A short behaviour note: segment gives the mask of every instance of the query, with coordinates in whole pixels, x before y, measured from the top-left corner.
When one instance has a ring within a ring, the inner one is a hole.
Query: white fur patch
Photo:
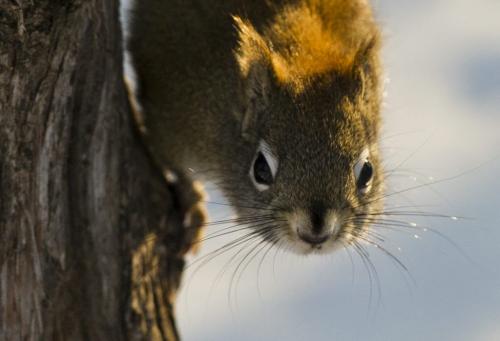
[[[286,241],[286,245],[287,249],[297,254],[307,255],[310,254],[322,254],[329,253],[336,249],[342,247],[342,243],[337,241],[337,236],[341,233],[342,225],[340,216],[333,210],[328,211],[325,218],[325,228],[331,236],[329,239],[320,245],[313,246],[300,239],[299,234],[300,231],[306,232],[305,230],[312,228],[310,216],[305,209],[297,209],[292,212],[285,214],[285,218],[288,224],[288,233],[281,233],[280,238]]]

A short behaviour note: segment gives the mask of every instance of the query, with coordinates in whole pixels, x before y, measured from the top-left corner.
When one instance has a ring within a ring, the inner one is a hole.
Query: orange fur
[[[238,18],[234,18],[240,34],[240,47],[236,54],[243,73],[248,72],[249,66],[254,60],[264,60],[271,66],[276,78],[280,83],[292,85],[297,91],[302,90],[307,81],[313,77],[333,72],[345,73],[351,70],[359,51],[366,43],[367,36],[371,37],[376,25],[372,22],[370,9],[363,0],[308,0],[296,5],[290,5],[284,8],[265,29],[261,36],[250,24]]]

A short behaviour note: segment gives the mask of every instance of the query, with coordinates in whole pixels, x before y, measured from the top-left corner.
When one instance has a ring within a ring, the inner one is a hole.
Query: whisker
[[[267,240],[269,241],[269,246],[263,254],[259,262],[257,270],[257,288],[259,296],[260,297],[262,298],[260,287],[259,282],[260,284],[260,276],[261,270],[264,260],[268,254],[276,245],[279,239],[275,236],[269,236],[271,237]]]
[[[258,226],[254,225],[249,227],[254,227],[252,231],[231,241],[216,249],[208,253],[188,264],[187,268],[197,265],[193,272],[190,278],[193,278],[200,269],[204,266],[210,262],[215,258],[236,248],[245,244],[247,244],[239,250],[236,254],[232,256],[227,265],[231,263],[235,256],[239,254],[252,240],[262,238],[263,236],[265,237],[270,229],[274,229],[277,225],[273,225],[270,223],[263,223]]]
[[[360,257],[364,265],[368,275],[370,284],[369,301],[370,308],[373,300],[373,284],[374,282],[378,294],[377,298],[377,302],[379,302],[381,298],[381,294],[380,281],[375,267],[372,261],[370,260],[369,255],[365,249],[363,248],[361,244],[354,239],[352,242],[352,244]]]
[[[254,220],[266,219],[270,219],[274,217],[274,215],[270,214],[266,215],[260,215],[248,216],[231,218],[218,220],[216,221],[211,221],[205,224],[205,226],[209,226],[224,225],[230,223],[239,223],[243,224],[248,222],[252,222]]]
[[[406,272],[409,273],[408,269],[405,264],[400,261],[395,255],[386,249],[378,243],[371,240],[362,236],[359,236],[360,239],[364,241],[373,246],[381,251],[391,259],[401,268]]]
[[[355,285],[354,284],[354,277],[355,267],[353,258],[351,253],[349,249],[349,244],[348,244],[341,238],[339,238],[338,241],[342,244],[343,248],[346,252],[348,255],[351,265],[351,286]]]
[[[381,200],[385,198],[391,197],[395,195],[404,193],[429,186],[451,181],[461,177],[479,169],[484,165],[482,164],[480,165],[475,167],[467,170],[456,175],[437,180],[428,182],[421,184],[413,186],[407,188],[402,190],[398,190],[394,192],[386,194],[374,200],[375,201]]]
[[[402,225],[398,226],[390,225],[381,225],[378,223],[373,223],[373,226],[389,230],[405,232],[404,230],[397,229],[397,227],[401,227],[409,229],[416,229],[420,231],[433,233],[442,239],[455,249],[461,256],[472,264],[478,264],[465,252],[462,247],[450,238],[443,233],[433,228],[426,226],[422,226]],[[414,235],[417,236],[419,235]]]
[[[259,230],[255,230],[250,232],[231,241],[203,256],[194,260],[194,261],[187,266],[189,268],[197,263],[202,262],[202,266],[203,265],[210,261],[215,257],[220,255],[249,240],[253,238],[259,236],[260,231],[265,229],[265,227],[261,227]],[[208,256],[210,258],[207,260]]]
[[[424,142],[420,144],[417,148],[404,159],[394,168],[386,175],[386,179],[387,178],[391,177],[392,173],[397,170],[402,166],[414,156],[428,143],[431,138],[433,134],[430,134],[425,140]]]
[[[260,237],[257,234],[256,236],[245,241],[245,243],[241,243],[240,245],[244,245],[227,260],[218,273],[212,285],[212,287],[211,292],[212,290],[215,285],[223,276],[230,267],[231,264],[236,258],[244,249],[248,247],[249,243],[250,243],[254,240],[256,240]]]
[[[230,229],[232,229],[236,226],[231,226],[227,228],[225,228],[220,231],[216,231],[210,235],[207,236],[196,242],[194,243],[201,242],[212,239],[231,234],[246,230],[249,230],[259,228],[262,226],[265,226],[272,222],[276,222],[276,220],[273,220],[269,219],[257,224],[242,227],[229,231],[226,230]],[[225,232],[221,232],[225,230],[227,231]],[[242,225],[244,224],[240,224],[238,225]]]
[[[222,203],[211,201],[204,201],[202,202],[208,204],[213,205],[217,205],[224,206],[241,208],[252,209],[258,210],[275,212],[278,211],[278,208],[260,207],[254,206],[250,206],[236,205],[228,203]]]
[[[239,262],[232,274],[230,281],[230,284],[228,292],[229,299],[234,287],[234,291],[235,290],[245,270],[253,258],[251,256],[254,252],[260,245],[264,244],[264,248],[267,241],[264,239],[257,242],[257,244],[253,246]],[[272,229],[271,231],[267,231],[267,234],[272,233]],[[246,263],[244,262],[249,259]],[[236,296],[236,291],[235,294]]]

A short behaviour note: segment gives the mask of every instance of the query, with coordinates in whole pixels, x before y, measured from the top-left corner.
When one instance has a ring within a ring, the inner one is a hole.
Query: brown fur
[[[266,207],[270,205],[289,211],[299,208],[309,209],[312,202],[318,202],[332,210],[342,210],[343,216],[376,210],[381,201],[368,205],[368,201],[381,194],[383,186],[378,149],[380,97],[379,33],[368,4],[363,0],[278,0],[271,3],[266,0],[140,0],[132,14],[132,31],[128,46],[138,75],[138,96],[143,109],[141,120],[146,142],[162,166],[189,176],[188,167],[195,170],[195,175],[217,182],[240,215],[258,214],[251,206]],[[258,144],[263,139],[271,145],[280,162],[276,183],[267,192],[256,192],[248,175]],[[364,197],[357,195],[352,167],[365,147],[370,148],[371,160],[376,170],[373,190]]]

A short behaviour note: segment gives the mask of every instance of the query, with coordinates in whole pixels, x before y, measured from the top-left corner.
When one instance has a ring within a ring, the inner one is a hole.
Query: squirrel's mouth
[[[300,232],[297,233],[298,237],[303,241],[314,246],[318,246],[330,239],[331,235],[319,235],[321,236],[304,234]]]

